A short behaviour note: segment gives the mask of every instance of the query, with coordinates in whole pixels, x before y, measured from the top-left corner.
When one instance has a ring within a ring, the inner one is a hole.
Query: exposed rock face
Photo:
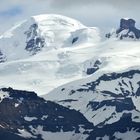
[[[135,20],[131,19],[121,19],[120,24],[120,28],[125,29],[130,29],[135,28]]]
[[[70,107],[80,111],[88,120],[94,124],[94,129],[86,140],[121,140],[136,140],[140,139],[140,110],[139,106],[140,96],[140,70],[130,70],[130,71],[119,73],[110,73],[104,74],[99,77],[95,80],[89,82],[85,81],[86,82],[80,82],[76,85],[68,84],[61,87],[52,92],[50,95],[48,93],[48,98],[55,98],[54,100],[58,103],[62,105]],[[131,134],[130,139],[126,136]],[[57,99],[56,97],[57,94]]]
[[[32,24],[34,25],[31,25],[28,32],[25,32],[25,33],[27,36],[27,43],[26,41],[27,44],[25,49],[33,54],[35,54],[43,48],[45,43],[45,39],[42,37],[38,35],[38,25],[36,24]]]
[[[7,61],[6,60],[6,58],[0,50],[0,63]]]
[[[132,19],[121,19],[120,21],[120,25],[119,29],[116,30],[115,35],[116,33],[116,37],[119,37],[121,40],[125,38],[139,39],[140,37],[140,30],[135,27],[135,25],[136,21]],[[115,33],[110,33],[105,35],[107,36],[105,37],[109,38]]]
[[[100,67],[100,66],[102,63],[100,60],[96,60],[94,64],[92,66],[92,63],[90,64],[91,66],[87,68],[86,74],[89,75],[90,75],[97,71]]]
[[[14,90],[10,88],[2,88],[0,92],[0,139],[13,140],[24,140],[24,138],[34,140],[32,139],[43,140],[43,133],[49,132],[50,133],[54,134],[56,133],[61,135],[61,133],[70,132],[74,134],[80,134],[82,137],[81,128],[84,130],[89,129],[93,127],[92,123],[89,123],[82,114],[77,111],[66,108],[55,103],[50,101],[46,101],[42,98],[40,98],[33,92],[28,92],[24,91]],[[84,131],[86,135],[86,133],[88,132]],[[47,138],[47,133],[46,136]]]

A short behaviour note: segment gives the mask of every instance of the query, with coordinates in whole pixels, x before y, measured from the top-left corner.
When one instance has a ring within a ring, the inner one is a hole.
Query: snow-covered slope
[[[131,42],[115,41],[111,42],[109,41],[102,45],[93,53],[94,57],[91,61],[89,60],[87,64],[95,64],[93,65],[86,65],[86,68],[90,70],[91,74],[87,77],[72,82],[64,85],[55,89],[48,94],[43,97],[48,100],[54,101],[59,104],[69,108],[74,109],[81,112],[89,121],[93,123],[96,128],[91,134],[89,140],[102,138],[108,140],[112,139],[133,140],[140,138],[140,106],[139,108],[140,102],[140,60],[139,56],[140,56],[139,42]],[[99,50],[101,46],[104,51]],[[131,135],[130,139],[126,136]]]
[[[17,25],[0,37],[0,49],[2,54],[1,56],[1,60],[6,62],[0,64],[0,86],[8,87],[10,86],[17,89],[33,90],[40,94],[44,94],[57,87],[66,83],[83,77],[83,73],[82,73],[84,61],[91,58],[92,54],[89,55],[87,51],[85,53],[86,47],[92,47],[99,43],[100,38],[98,29],[92,27],[90,28],[83,25],[79,22],[73,19],[58,15],[41,15],[32,17],[28,20],[22,22],[21,24]]]

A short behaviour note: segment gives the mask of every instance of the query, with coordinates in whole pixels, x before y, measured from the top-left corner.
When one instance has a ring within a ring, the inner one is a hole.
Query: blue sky
[[[19,6],[16,6],[12,7],[10,9],[6,9],[6,10],[0,12],[0,17],[3,18],[12,18],[16,16],[21,15],[23,11],[21,7]]]
[[[123,17],[128,17],[135,18],[137,21],[138,26],[140,22],[139,17],[139,10],[140,0],[88,0],[1,0],[0,9],[0,24],[2,28],[0,28],[0,33],[4,32],[5,31],[12,26],[17,22],[28,18],[31,16],[40,14],[51,13],[56,14],[60,14],[74,18],[78,20],[79,20],[86,25],[91,26],[97,26],[107,28],[111,28],[117,26],[119,22],[119,19]]]

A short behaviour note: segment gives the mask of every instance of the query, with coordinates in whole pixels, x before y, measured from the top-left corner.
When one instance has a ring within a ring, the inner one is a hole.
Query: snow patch
[[[29,117],[27,116],[23,118],[26,119],[24,120],[31,122],[29,121],[37,120],[39,118],[33,117]]]
[[[21,134],[17,134],[20,136],[26,138],[37,138],[30,133],[24,129],[18,129],[18,132]]]
[[[2,100],[9,97],[9,93],[7,92],[0,91],[0,102],[4,101]]]
[[[48,115],[43,115],[41,119],[44,120],[46,120],[48,117]]]

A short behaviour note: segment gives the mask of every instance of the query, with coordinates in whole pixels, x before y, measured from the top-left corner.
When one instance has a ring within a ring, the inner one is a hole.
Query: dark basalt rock
[[[42,37],[38,35],[38,25],[37,24],[33,24],[29,29],[30,30],[24,33],[28,36],[27,37],[26,48],[25,49],[33,54],[35,54],[43,48],[45,43],[45,39]]]
[[[4,139],[8,140],[10,137],[11,139],[10,140],[24,140],[24,138],[20,139],[18,135],[16,134],[19,134],[18,129],[24,129],[28,132],[35,136],[37,140],[41,139],[40,136],[41,135],[35,134],[31,131],[30,126],[31,126],[36,129],[39,125],[43,127],[43,131],[55,132],[59,132],[63,130],[64,132],[68,132],[73,131],[76,133],[80,133],[80,126],[78,125],[82,125],[82,128],[86,130],[87,129],[91,129],[93,128],[93,124],[88,122],[86,118],[79,112],[74,110],[71,110],[67,108],[50,101],[47,101],[42,98],[38,97],[36,93],[32,92],[22,91],[18,90],[14,90],[11,88],[4,88],[0,90],[9,94],[9,97],[4,98],[0,103],[0,139]],[[24,117],[33,117],[37,118],[30,121],[26,120]],[[45,115],[46,116],[47,114],[47,119],[43,119],[41,118]],[[19,104],[16,107],[15,104]]]
[[[135,25],[136,21],[132,19],[121,19],[120,22],[120,28],[124,29],[128,29],[135,28]]]
[[[124,85],[128,85],[124,82],[123,78],[127,78],[131,80],[135,74],[140,74],[140,71],[138,70],[131,70],[126,72],[120,73],[112,73],[104,74],[97,79],[96,81],[89,83],[86,84],[88,85],[82,85],[84,86],[88,86],[89,88],[89,90],[94,90],[92,91],[96,90],[96,86],[100,84],[101,81],[105,81],[103,82],[109,81],[111,82],[112,80],[116,80],[120,78],[123,80],[121,81],[123,84]],[[131,92],[126,93],[127,91],[123,90],[123,88],[121,84],[119,86],[121,89],[121,93],[122,91],[121,96],[124,97],[130,95],[131,95],[135,96],[136,94],[136,93],[134,93],[134,92],[133,86],[130,80],[129,83],[131,87]],[[138,94],[137,92],[137,94],[137,96]]]
[[[87,75],[90,75],[97,71],[102,63],[101,62],[100,60],[97,60],[91,68],[87,68],[87,73],[86,71]]]
[[[120,139],[117,137],[117,133],[121,133],[122,137],[127,135],[127,131],[129,135],[130,133],[135,136],[137,131],[137,135],[139,136],[137,140],[139,140],[140,138],[140,121],[139,123],[140,118],[139,111],[134,103],[134,102],[131,97],[136,97],[140,96],[140,82],[137,77],[136,81],[134,79],[134,76],[140,76],[140,71],[138,70],[130,70],[125,72],[119,73],[110,73],[101,75],[96,81],[93,81],[81,86],[81,88],[78,88],[74,90],[72,89],[73,95],[72,93],[71,99],[72,103],[76,102],[75,98],[77,93],[80,94],[79,92],[81,92],[81,99],[83,94],[87,94],[86,95],[88,98],[90,92],[90,94],[95,94],[95,96],[90,96],[88,100],[88,104],[86,104],[87,111],[85,115],[89,110],[92,116],[93,120],[93,124],[94,123],[94,119],[99,119],[104,117],[103,121],[99,121],[99,123],[98,124],[94,126],[93,130],[89,135],[89,137],[85,140],[97,140],[95,139],[102,140],[106,139],[109,140],[124,140],[122,139],[124,138]],[[105,85],[105,84],[110,85],[110,89],[103,86]],[[63,88],[63,93],[67,92],[67,88]],[[99,99],[97,94],[102,94],[101,99],[100,97]],[[62,102],[67,104],[67,99],[65,103],[64,99]],[[106,83],[102,85],[100,85],[102,83]],[[114,88],[116,89],[116,94],[114,89]],[[117,89],[119,89],[119,92],[117,92]],[[108,117],[108,111],[110,115]],[[134,80],[136,84],[133,83]],[[71,91],[68,92],[71,93]],[[128,140],[130,140],[129,137]],[[97,101],[96,99],[97,96]]]
[[[80,38],[76,37],[74,39],[73,37],[72,44],[73,44],[78,41],[78,39]]]
[[[100,92],[105,95],[103,96],[109,95],[115,98],[124,98],[128,96],[136,96],[134,97],[140,96],[140,82],[139,80],[137,83],[139,86],[136,90],[135,92],[134,89],[132,81],[131,83],[131,78],[132,80],[135,74],[136,74],[140,75],[140,71],[138,70],[131,70],[126,72],[120,73],[112,73],[104,74],[101,76],[95,81],[89,83],[83,84],[81,88],[75,90],[71,90],[69,94],[69,95],[74,94],[77,92],[75,91],[82,92],[87,92],[87,95],[89,91],[93,91],[93,95],[95,90],[96,92],[96,87],[102,82],[106,82],[110,81],[110,83],[114,80],[118,80],[118,84],[116,89],[115,89],[117,93],[118,88],[117,90],[118,87],[120,91],[120,93],[118,94],[111,92],[113,91],[108,91],[104,90],[100,91]],[[130,86],[130,89],[128,90],[125,89],[124,86]],[[129,79],[129,81],[127,84],[124,79],[127,78]],[[64,91],[66,90],[68,89],[64,89]]]
[[[140,96],[139,91],[139,87],[134,90],[133,82],[131,83],[135,75],[140,75],[140,70],[128,70],[130,71],[119,73],[112,73],[104,74],[95,81],[90,82],[82,86],[84,87],[76,90],[72,90],[69,95],[77,94],[77,91],[81,92],[86,91],[87,97],[89,91],[93,91],[93,95],[96,88],[99,92],[98,94],[108,95],[108,96],[113,98],[107,98],[104,100],[97,101],[92,98],[87,105],[87,108],[95,112],[102,111],[99,109],[104,108],[103,112],[109,108],[113,107],[115,110],[111,115],[97,125],[95,126],[86,119],[80,112],[73,110],[67,108],[50,101],[47,101],[42,98],[38,97],[36,93],[32,92],[22,91],[18,90],[14,90],[11,88],[2,88],[1,91],[8,93],[10,97],[5,97],[0,104],[0,139],[5,139],[9,140],[9,135],[11,138],[10,140],[16,140],[14,139],[20,140],[20,136],[16,135],[19,134],[18,129],[24,129],[30,133],[37,138],[31,138],[31,140],[37,139],[38,140],[42,140],[41,134],[36,134],[31,132],[30,125],[35,129],[39,126],[43,126],[43,131],[55,132],[59,132],[63,129],[63,132],[68,132],[73,131],[76,133],[80,133],[80,125],[84,129],[83,133],[89,136],[86,140],[93,140],[98,138],[103,139],[104,136],[108,136],[110,140],[116,140],[117,138],[116,133],[118,132],[126,135],[128,131],[132,131],[140,133],[140,122],[135,120],[135,119],[139,120],[139,112],[136,108],[132,100],[132,97],[135,96],[135,97]],[[110,91],[105,91],[103,88],[100,92],[100,88],[97,88],[103,82],[110,82],[116,80],[117,84],[116,90],[117,92],[117,88],[120,88],[120,94],[117,94]],[[112,124],[108,124],[107,122],[118,114],[121,114],[121,118],[117,120],[112,121]],[[58,102],[73,103],[79,101],[72,98],[68,100],[61,100]],[[25,116],[32,117],[36,117],[37,119],[30,121],[25,120]],[[127,88],[129,83],[129,91],[126,92],[125,85]],[[42,119],[43,115],[47,115],[47,119]],[[138,86],[140,85],[140,81],[136,81]],[[66,86],[65,88],[62,88],[63,91],[67,90]],[[134,111],[138,113],[133,115]],[[15,104],[19,104],[16,108]],[[83,88],[87,86],[89,88]]]
[[[119,99],[115,98],[117,99],[107,100],[100,102],[93,101],[89,102],[90,103],[86,106],[91,106],[91,107],[94,111],[99,109],[103,107],[104,106],[109,106],[116,107],[116,112],[121,112],[126,111],[124,110],[130,111],[134,109],[136,109],[131,98],[128,97],[128,98],[121,99],[120,97],[120,99],[118,98]]]
[[[120,24],[120,28],[115,32],[118,34],[122,31],[126,29],[128,29],[129,30],[127,34],[122,36],[121,37],[121,38],[126,37],[135,38],[139,39],[140,37],[140,30],[135,27],[135,22],[136,24],[135,20],[131,19],[121,19]],[[128,34],[129,32],[133,32],[135,36],[129,36]]]
[[[88,140],[97,140],[95,139],[100,138],[100,140],[103,140],[101,139],[105,136],[107,136],[110,138],[107,140],[123,140],[121,139],[117,139],[117,138],[114,134],[116,133],[114,132],[127,133],[127,132],[132,130],[135,131],[139,133],[140,133],[140,123],[134,122],[133,122],[131,118],[132,118],[132,114],[130,113],[124,113],[120,120],[116,122],[111,124],[107,124],[101,127],[97,126],[94,130],[95,131],[92,131],[90,135],[87,139]],[[135,134],[135,133],[134,131],[134,134],[132,133],[134,136]],[[140,139],[140,137],[137,139],[138,140]],[[129,137],[128,140],[130,140]]]
[[[140,39],[140,30],[135,27],[135,25],[136,21],[133,19],[121,19],[120,22],[120,27],[116,30],[116,34],[118,38],[119,37],[122,41],[123,38],[125,38]],[[110,38],[112,35],[112,33],[109,33],[105,35],[107,36],[105,37]],[[128,30],[125,34],[121,32],[125,30]],[[129,34],[132,33],[134,34]]]
[[[114,80],[121,79],[117,86],[119,87],[121,92],[120,93],[120,94],[113,93],[110,91],[102,91],[102,93],[110,95],[113,97],[122,97],[131,96],[129,95],[134,96],[140,96],[140,82],[139,80],[137,84],[139,85],[139,86],[136,92],[134,92],[133,83],[132,84],[131,80],[135,74],[139,74],[140,76],[140,71],[138,70],[131,70],[126,72],[120,73],[112,73],[104,74],[101,76],[95,81],[89,83],[85,83],[87,84],[83,85],[82,84],[83,88],[75,89],[77,90],[72,90],[73,93],[77,92],[75,91],[81,92],[96,91],[96,87],[102,82],[106,82],[110,81],[110,82]],[[126,84],[129,84],[130,88],[130,91],[124,89],[126,88],[123,88],[124,84],[125,86],[129,86]],[[129,83],[126,83],[125,84],[124,78],[126,78],[130,79]],[[115,89],[116,91],[118,90],[116,89]]]
[[[23,138],[17,135],[6,130],[4,130],[0,129],[0,139],[3,140],[32,140],[34,139],[27,138]]]

